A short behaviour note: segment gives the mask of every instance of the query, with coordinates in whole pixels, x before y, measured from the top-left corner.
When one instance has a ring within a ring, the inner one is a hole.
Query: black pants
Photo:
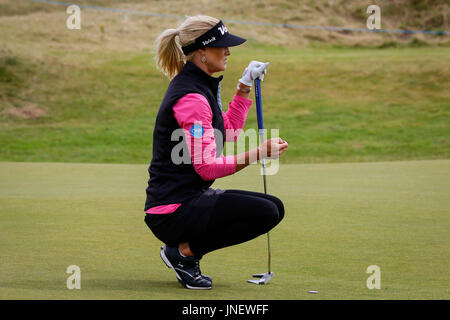
[[[227,190],[220,194],[211,213],[205,214],[200,210],[194,211],[190,210],[188,214],[183,213],[182,206],[173,213],[169,214],[146,214],[145,221],[156,237],[169,246],[176,246],[180,243],[188,242],[191,250],[198,258],[209,252],[248,241],[268,232],[278,224],[284,217],[284,206],[280,199],[274,196],[256,192],[237,190]]]

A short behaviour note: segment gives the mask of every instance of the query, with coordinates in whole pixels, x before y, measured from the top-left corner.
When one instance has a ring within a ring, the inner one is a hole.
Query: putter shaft
[[[271,258],[270,239],[270,234],[271,233],[267,232],[267,236],[268,252],[268,272],[271,273]],[[263,157],[261,162],[262,164],[263,175],[264,193],[267,195],[266,173],[265,160],[265,158]],[[263,134],[261,129],[260,134],[260,140],[263,141]]]
[[[255,88],[257,119],[260,138],[260,141],[263,141],[264,135],[264,129],[262,112],[261,89],[260,84],[260,80],[258,77],[255,81]],[[270,239],[270,235],[267,231],[268,255],[268,273],[254,275],[252,276],[260,279],[256,280],[248,280],[248,282],[256,284],[266,284],[271,280],[274,275],[271,271],[271,258]],[[261,158],[263,176],[264,190],[264,194],[267,195],[266,174],[265,159],[263,154]]]
[[[264,139],[264,127],[263,123],[261,94],[260,81],[259,79],[255,79],[255,89],[257,108],[258,114],[257,114],[260,139],[261,143]],[[267,195],[266,171],[264,154],[262,156],[261,162],[262,166],[263,176],[264,194]],[[267,232],[268,255],[268,273],[271,274],[271,259],[270,238],[270,234],[271,233]]]

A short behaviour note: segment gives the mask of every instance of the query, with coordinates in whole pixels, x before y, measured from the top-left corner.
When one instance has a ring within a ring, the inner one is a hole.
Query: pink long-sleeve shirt
[[[234,155],[216,157],[216,144],[214,136],[214,129],[212,126],[212,111],[207,100],[202,94],[190,93],[179,99],[173,107],[174,116],[184,133],[194,169],[202,179],[206,181],[234,174],[236,170],[236,165]],[[235,95],[226,112],[222,112],[226,134],[225,141],[236,141],[245,123],[247,115],[252,103],[252,100]],[[167,214],[175,211],[181,206],[181,202],[149,208],[145,213],[158,214]]]

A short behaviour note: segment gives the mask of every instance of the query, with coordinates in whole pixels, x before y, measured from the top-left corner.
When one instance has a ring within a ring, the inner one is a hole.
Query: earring
[[[207,63],[205,55],[204,57],[203,55],[201,59],[202,63],[206,64]]]

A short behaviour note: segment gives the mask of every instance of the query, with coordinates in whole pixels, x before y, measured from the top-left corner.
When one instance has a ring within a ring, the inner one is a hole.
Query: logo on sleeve
[[[204,132],[204,128],[199,124],[195,124],[191,126],[190,131],[191,135],[195,137],[196,138],[201,138],[203,136]]]

